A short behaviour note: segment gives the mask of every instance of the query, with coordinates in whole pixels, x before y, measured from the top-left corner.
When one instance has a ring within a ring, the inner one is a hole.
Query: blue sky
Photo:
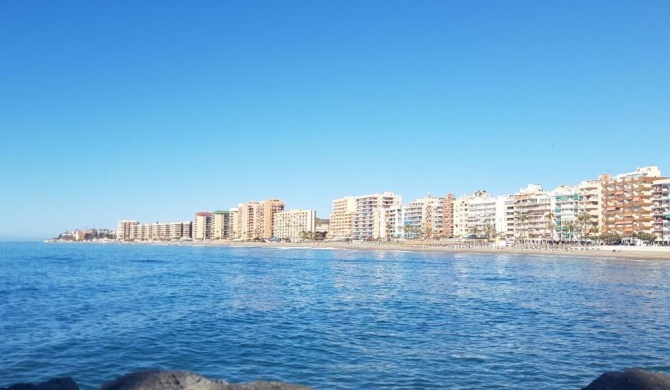
[[[76,227],[114,227],[117,219],[135,219],[145,222],[191,219],[195,211],[230,208],[243,201],[279,197],[291,208],[315,208],[319,217],[327,217],[334,198],[389,190],[400,194],[408,201],[428,194],[467,193],[484,188],[497,195],[511,193],[531,182],[548,188],[655,164],[670,176],[670,28],[668,1],[253,1],[113,1],[0,1],[0,239],[42,239]]]

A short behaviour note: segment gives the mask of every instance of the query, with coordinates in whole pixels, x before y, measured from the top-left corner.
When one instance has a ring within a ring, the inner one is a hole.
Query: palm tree
[[[526,213],[517,213],[516,218],[522,227],[521,229],[523,233],[525,233],[526,223],[528,217]],[[522,234],[522,238],[526,237],[524,236],[526,235]]]
[[[484,232],[488,241],[492,240],[491,239],[491,238],[495,238],[496,234],[495,227],[493,224],[486,224],[484,228]]]
[[[477,225],[473,225],[470,229],[470,231],[474,237],[474,238],[478,238],[477,237],[479,233],[479,227]]]
[[[545,214],[545,219],[547,220],[548,230],[549,240],[553,240],[553,235],[554,231],[555,223],[554,224],[555,215],[553,212],[549,212],[546,216]]]
[[[579,214],[578,213],[577,220],[580,225],[581,225],[582,238],[582,240],[585,235],[587,235],[588,228],[591,224],[591,220],[593,216],[587,212],[584,211]]]
[[[573,239],[573,232],[578,231],[579,229],[579,225],[574,221],[569,221],[565,223],[564,228],[568,233],[569,239],[571,242]]]

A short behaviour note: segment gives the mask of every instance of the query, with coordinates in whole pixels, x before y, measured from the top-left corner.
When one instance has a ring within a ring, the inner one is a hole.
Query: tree
[[[550,212],[544,216],[547,221],[548,235],[549,235],[548,239],[553,241],[555,222],[554,224],[555,214],[552,212]]]
[[[497,233],[496,234],[495,226],[492,224],[488,224],[484,226],[484,231],[487,241],[491,241],[491,239],[496,237]]]
[[[651,245],[657,239],[655,235],[651,233],[646,232],[642,232],[634,235],[634,238],[636,238],[640,240],[645,242],[646,244]]]
[[[581,227],[582,238],[589,235],[590,231],[589,227],[593,226],[591,221],[594,217],[594,216],[585,211],[580,213],[579,213],[577,217],[577,220]]]
[[[478,238],[479,231],[479,227],[477,225],[473,225],[470,229],[471,234],[475,237],[473,238]]]
[[[523,238],[525,237],[526,223],[528,216],[526,213],[517,213],[516,215],[516,219],[519,223],[521,227],[521,233],[522,231],[521,237]]]
[[[569,221],[564,224],[564,228],[566,232],[567,230],[569,240],[573,242],[573,233],[579,229],[577,222],[573,221]]]
[[[618,233],[614,232],[608,232],[600,235],[600,239],[606,244],[610,245],[615,244],[617,244],[621,242],[621,237]]]

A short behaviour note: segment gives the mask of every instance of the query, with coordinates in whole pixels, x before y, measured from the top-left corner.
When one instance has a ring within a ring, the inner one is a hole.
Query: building
[[[193,240],[207,240],[212,239],[212,235],[213,229],[212,230],[213,213],[209,212],[197,212],[194,219],[193,224]]]
[[[392,206],[401,205],[402,201],[402,197],[391,192],[380,193],[356,197],[356,212],[353,218],[353,236],[355,239],[368,240],[387,239],[387,222],[386,215]]]
[[[477,191],[472,195],[453,200],[453,237],[458,238],[474,237],[479,238],[492,237],[496,229],[497,211],[497,198],[493,197],[486,191]]]
[[[352,196],[342,198],[333,200],[332,203],[332,212],[330,216],[330,229],[328,237],[335,240],[341,240],[353,237],[353,219],[356,213],[356,198]]]
[[[653,233],[655,234],[657,242],[668,244],[670,243],[670,179],[658,179],[653,182],[653,192],[652,196],[654,219],[654,226]]]
[[[401,205],[392,205],[386,214],[387,226],[387,237],[393,239],[400,239],[405,237],[406,235],[404,224],[405,220],[404,211],[404,207]]]
[[[626,239],[632,239],[635,233],[654,233],[654,213],[652,195],[655,181],[661,179],[661,173],[657,166],[650,166],[637,169],[633,172],[619,174],[604,181],[602,187],[603,204],[604,202],[602,233],[615,233]]]
[[[438,237],[442,235],[443,229],[443,200],[439,198],[430,196],[418,199],[404,206],[403,205],[404,229],[404,237],[409,238],[418,238],[416,237],[429,238]],[[396,217],[394,213],[389,213],[388,217],[390,217],[392,223],[389,224],[389,228],[392,227]],[[394,228],[392,233],[396,233]]]
[[[577,188],[572,187],[568,185],[561,185],[550,193],[554,198],[554,208],[548,213],[547,217],[549,220],[551,231],[551,239],[570,240],[574,237],[578,227],[579,203],[579,196]]]
[[[159,222],[141,224],[136,221],[127,221],[123,220],[118,222],[117,227],[117,231],[124,231],[123,236],[117,235],[117,240],[124,241],[173,241],[191,239],[192,231],[192,221],[163,223]]]
[[[140,223],[134,220],[121,220],[117,222],[116,235],[116,239],[120,241],[126,241],[131,239],[131,227]]]
[[[328,219],[324,219],[316,218],[316,224],[315,228],[317,233],[319,234],[322,239],[328,236],[329,235],[330,227],[330,220]]]
[[[551,214],[555,204],[555,200],[552,194],[545,192],[540,185],[534,184],[529,184],[526,188],[520,189],[517,193],[513,195],[513,217],[512,221],[508,220],[508,229],[511,229],[516,240],[536,242],[540,242],[552,239],[553,235],[553,230]]]
[[[230,211],[226,210],[218,210],[213,212],[212,221],[212,239],[217,240],[227,239],[231,237],[231,224]]]
[[[283,211],[277,212],[274,216],[274,224],[273,229],[274,233],[274,237],[287,241],[299,241],[307,238],[311,239],[315,238],[316,228],[316,210],[297,210]]]
[[[231,231],[230,234],[230,239],[237,239],[241,238],[241,216],[239,208],[232,208],[229,210],[230,226]]]
[[[442,236],[446,238],[454,238],[454,208],[455,196],[452,194],[446,194],[443,199],[442,214]]]
[[[273,228],[275,214],[284,210],[285,206],[284,202],[278,199],[269,199],[262,202],[255,201],[251,201],[238,205],[240,220],[239,226],[240,230],[239,238],[246,239],[269,239],[274,237]]]
[[[588,180],[580,182],[577,186],[577,193],[579,197],[578,206],[580,214],[586,214],[591,216],[585,227],[584,231],[585,237],[595,237],[600,233],[603,223],[603,211],[602,192],[603,182],[611,179],[610,175],[604,174],[595,180]]]

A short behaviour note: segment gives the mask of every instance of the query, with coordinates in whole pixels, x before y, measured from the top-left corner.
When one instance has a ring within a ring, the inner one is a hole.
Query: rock
[[[52,379],[48,381],[37,384],[24,384],[26,383],[12,385],[7,388],[0,388],[0,390],[79,390],[79,386],[77,384],[72,378],[68,377],[66,378],[58,378]]]
[[[616,371],[607,372],[603,374],[582,390],[670,390],[670,375],[664,373],[644,370],[640,369],[627,369],[622,372]]]
[[[286,383],[259,381],[247,383],[232,384],[222,381],[209,379],[193,373],[176,371],[160,371],[141,371],[128,374],[114,381],[101,385],[99,390],[215,390],[307,390],[311,388],[300,385]]]

